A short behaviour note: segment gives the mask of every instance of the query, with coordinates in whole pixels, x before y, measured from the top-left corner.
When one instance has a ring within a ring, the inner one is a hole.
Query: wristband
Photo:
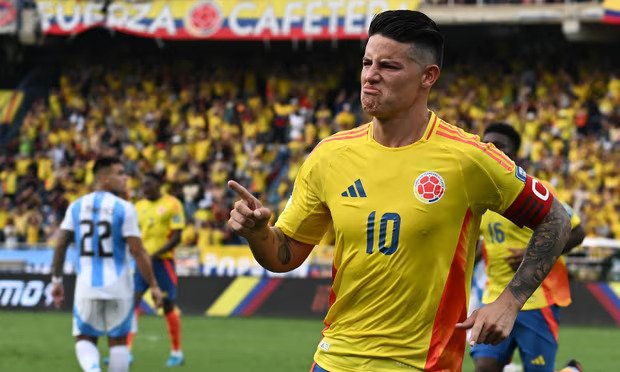
[[[52,284],[62,284],[63,280],[64,279],[60,276],[52,276],[51,280]]]

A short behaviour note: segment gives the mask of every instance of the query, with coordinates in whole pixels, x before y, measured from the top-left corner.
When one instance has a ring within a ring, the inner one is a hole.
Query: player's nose
[[[370,73],[365,77],[364,82],[366,83],[375,84],[379,82],[380,80],[380,76],[379,74],[375,72],[376,73]]]
[[[362,82],[365,83],[376,83],[381,80],[380,79],[380,75],[378,69],[373,66],[375,65],[371,65],[363,72],[362,77]]]

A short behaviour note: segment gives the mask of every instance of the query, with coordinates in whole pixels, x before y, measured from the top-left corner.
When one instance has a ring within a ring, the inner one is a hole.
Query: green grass
[[[246,319],[234,318],[224,319],[186,316],[182,318],[183,332],[183,346],[187,361],[182,371],[214,371],[223,372],[252,371],[287,372],[308,370],[323,326],[321,320],[277,319],[256,318]],[[74,355],[73,339],[70,335],[71,319],[69,314],[50,313],[0,312],[0,371],[80,371]],[[620,370],[620,359],[617,351],[620,344],[620,331],[616,328],[586,328],[562,327],[558,364],[575,357],[583,363],[588,372]],[[166,371],[164,364],[169,352],[169,345],[164,320],[157,317],[143,316],[140,321],[140,329],[134,348],[135,361],[131,371]],[[470,359],[466,355],[463,371],[468,372],[473,371]],[[107,354],[107,344],[101,340],[100,345],[103,354]]]

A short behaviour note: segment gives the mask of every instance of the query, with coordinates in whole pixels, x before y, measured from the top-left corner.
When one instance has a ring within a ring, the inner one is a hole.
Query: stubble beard
[[[361,101],[362,109],[368,114],[372,116],[376,116],[376,114],[379,110],[380,104],[377,98],[375,97],[370,97],[362,95],[361,97]]]

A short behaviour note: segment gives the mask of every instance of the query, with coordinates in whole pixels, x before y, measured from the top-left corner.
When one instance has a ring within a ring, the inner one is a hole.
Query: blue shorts
[[[164,294],[164,298],[173,301],[176,299],[178,278],[176,274],[175,263],[173,259],[153,259],[152,262],[153,269],[158,285]],[[139,293],[143,293],[150,287],[137,269],[134,275],[135,292]]]
[[[504,365],[509,363],[515,349],[519,349],[521,359],[526,372],[533,371],[553,372],[556,354],[558,346],[557,340],[559,319],[559,307],[555,305],[549,307],[533,310],[519,311],[515,324],[508,338],[497,345],[477,344],[472,348],[470,353],[473,359],[484,358],[491,358],[497,360]]]
[[[328,372],[328,371],[324,369],[315,362],[312,365],[310,372]]]

